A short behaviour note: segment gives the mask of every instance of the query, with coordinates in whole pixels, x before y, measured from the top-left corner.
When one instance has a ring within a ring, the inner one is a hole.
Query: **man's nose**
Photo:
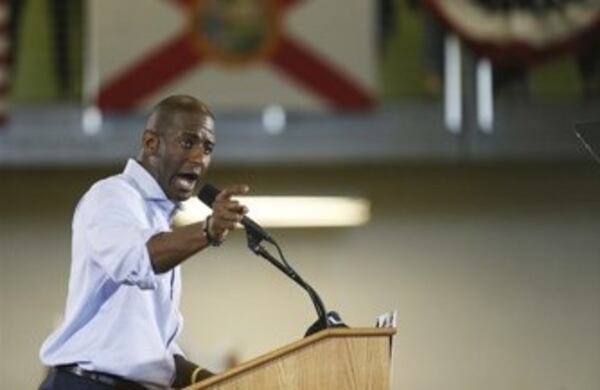
[[[207,156],[204,149],[204,146],[198,146],[192,150],[189,156],[189,160],[193,163],[198,165],[202,165],[205,161],[205,157]]]

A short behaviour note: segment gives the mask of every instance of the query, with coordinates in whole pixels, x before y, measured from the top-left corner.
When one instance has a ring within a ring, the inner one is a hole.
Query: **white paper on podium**
[[[377,317],[375,326],[378,328],[397,328],[397,310],[394,310],[383,314]],[[390,388],[393,388],[393,378],[394,356],[393,352],[394,348],[394,337],[390,337]]]

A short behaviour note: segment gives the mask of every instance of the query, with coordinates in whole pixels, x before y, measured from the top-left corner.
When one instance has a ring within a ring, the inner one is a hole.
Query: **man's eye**
[[[195,143],[193,141],[189,140],[182,140],[181,143],[182,147],[186,149],[190,149],[193,148]]]

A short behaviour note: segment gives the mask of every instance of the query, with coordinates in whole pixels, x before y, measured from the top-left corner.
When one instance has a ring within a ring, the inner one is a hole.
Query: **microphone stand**
[[[263,237],[246,230],[248,246],[253,253],[265,259],[300,286],[307,292],[312,301],[317,312],[318,318],[316,322],[306,331],[305,337],[332,326],[341,326],[338,324],[331,324],[328,318],[328,314],[324,305],[321,299],[314,289],[305,281],[300,276],[285,260],[277,243],[273,240],[270,242],[277,247],[284,263],[278,260],[267,251],[261,244]]]

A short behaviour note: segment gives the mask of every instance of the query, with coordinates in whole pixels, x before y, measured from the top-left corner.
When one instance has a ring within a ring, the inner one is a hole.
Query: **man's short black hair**
[[[154,106],[148,118],[146,125],[146,129],[151,129],[163,134],[169,127],[172,123],[173,117],[177,112],[194,113],[200,113],[209,117],[214,120],[214,115],[205,103],[189,95],[172,95],[162,100]]]

